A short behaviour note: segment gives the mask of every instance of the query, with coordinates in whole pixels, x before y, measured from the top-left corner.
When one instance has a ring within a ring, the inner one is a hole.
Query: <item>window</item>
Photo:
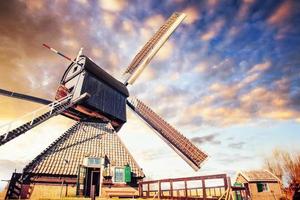
[[[268,187],[267,183],[257,183],[257,188],[258,192],[263,192],[268,191]]]
[[[75,73],[77,71],[78,67],[79,66],[77,66],[73,68],[73,73]]]
[[[116,166],[114,174],[114,182],[125,182],[125,179],[124,168],[117,168]]]
[[[100,158],[88,158],[88,165],[100,165],[101,163]]]

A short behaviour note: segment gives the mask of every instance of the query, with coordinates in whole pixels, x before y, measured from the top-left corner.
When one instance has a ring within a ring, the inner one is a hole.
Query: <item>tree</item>
[[[300,154],[299,152],[295,153],[293,153],[280,149],[275,149],[270,156],[266,158],[265,162],[265,166],[268,170],[274,174],[283,182],[283,179],[287,180],[288,185],[289,189],[294,197],[296,194],[300,189]]]

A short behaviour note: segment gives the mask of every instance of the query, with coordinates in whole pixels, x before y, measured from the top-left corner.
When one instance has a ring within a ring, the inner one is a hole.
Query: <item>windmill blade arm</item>
[[[33,102],[46,105],[52,102],[52,101],[45,99],[37,97],[32,96],[19,93],[6,90],[2,89],[0,89],[0,95],[6,96],[10,97],[24,100]]]
[[[202,163],[206,160],[207,156],[208,155],[200,150],[191,142],[177,130],[164,120],[157,114],[142,102],[137,99],[131,101],[127,101],[127,105],[155,131],[164,141],[196,171],[201,167]]]
[[[125,77],[125,85],[129,84],[133,84],[134,82],[142,72],[144,69],[149,63],[155,55],[168,39],[171,35],[176,29],[186,16],[184,13],[174,13],[166,22],[145,45],[140,51],[134,58],[123,74]]]

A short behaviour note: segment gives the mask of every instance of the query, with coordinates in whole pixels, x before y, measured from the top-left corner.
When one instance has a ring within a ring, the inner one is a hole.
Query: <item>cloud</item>
[[[194,68],[194,71],[198,73],[202,73],[206,71],[208,68],[208,67],[207,63],[203,62],[198,63]]]
[[[221,144],[221,141],[217,139],[217,136],[220,134],[216,133],[212,133],[214,134],[205,135],[207,136],[195,137],[191,138],[191,141],[200,145],[208,143],[213,144]]]
[[[291,13],[293,5],[291,0],[285,0],[287,1],[283,1],[283,2],[275,11],[268,19],[267,22],[271,25],[277,25],[281,24],[287,20],[291,15]]]
[[[172,42],[168,41],[167,41],[157,53],[154,59],[157,61],[163,61],[169,59],[171,56],[174,48],[174,44]]]
[[[25,1],[26,6],[29,11],[30,12],[32,12],[30,13],[36,12],[40,10],[45,7],[44,3],[46,2],[42,1],[38,0],[39,1]]]
[[[260,72],[265,71],[271,66],[271,62],[270,61],[266,61],[266,62],[254,65],[248,72],[249,73]]]
[[[262,119],[277,120],[295,120],[299,118],[300,112],[294,109],[293,105],[297,104],[289,97],[290,83],[286,77],[279,80],[275,81],[270,85],[266,86],[255,85],[264,77],[264,72],[268,70],[272,65],[270,61],[266,61],[254,65],[248,70],[246,71],[245,76],[238,80],[228,83],[217,82],[213,83],[206,89],[208,91],[201,98],[188,106],[183,113],[189,113],[189,115],[182,116],[185,120],[180,122],[189,127],[193,126],[191,122],[195,121],[202,122],[197,125],[209,124],[215,126],[229,126],[235,124],[240,124],[247,123]]]
[[[144,23],[146,27],[156,31],[165,23],[165,19],[163,15],[159,14],[155,14],[157,15],[153,15],[147,18]]]
[[[242,0],[241,6],[238,12],[237,17],[240,21],[244,20],[246,18],[249,13],[250,7],[254,2],[254,0],[244,0],[243,2]]]
[[[124,0],[108,0],[110,1],[103,0],[99,0],[99,5],[102,9],[113,12],[119,12],[125,9],[128,3]]]
[[[242,141],[239,142],[231,143],[228,144],[228,147],[236,149],[242,149],[243,147],[246,143]]]
[[[231,154],[222,155],[218,160],[219,163],[226,165],[236,163],[234,164],[240,163],[244,161],[250,161],[255,159],[255,157],[253,156],[245,155],[238,153],[229,153]]]
[[[114,13],[108,12],[103,12],[102,17],[103,18],[102,21],[106,27],[112,29],[116,21],[117,17]]]
[[[188,24],[192,24],[196,21],[200,19],[201,16],[200,15],[199,9],[198,11],[196,7],[189,7],[185,9],[182,12],[186,14],[187,15],[184,21],[182,22]]]
[[[84,6],[88,6],[89,4],[88,0],[76,0],[77,2]]]
[[[219,33],[224,25],[225,21],[223,19],[219,19],[217,20],[211,24],[209,26],[208,30],[202,34],[201,33],[200,39],[201,37],[201,40],[205,41],[209,41],[215,38]]]

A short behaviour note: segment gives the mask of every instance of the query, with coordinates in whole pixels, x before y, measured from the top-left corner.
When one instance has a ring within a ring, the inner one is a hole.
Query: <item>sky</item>
[[[183,12],[187,14],[186,18],[135,83],[129,89],[131,95],[139,98],[210,156],[199,171],[195,172],[134,114],[128,109],[127,122],[118,134],[145,173],[147,179],[193,176],[207,174],[226,173],[233,177],[239,170],[263,169],[264,158],[270,154],[274,148],[281,148],[290,151],[298,151],[300,138],[300,65],[300,2],[295,0],[262,1],[254,0],[236,0],[220,1],[216,0],[198,1],[172,0],[161,1],[123,0],[27,0],[0,1],[0,88],[48,99],[53,99],[60,80],[69,62],[41,46],[45,43],[71,57],[76,57],[78,50],[83,46],[83,53],[91,58],[101,67],[118,79],[122,79],[122,73],[136,54],[173,12]],[[0,147],[0,180],[7,180],[15,169],[19,171],[36,156],[75,122],[62,116],[57,116],[10,142]],[[0,126],[40,107],[38,104],[0,96]],[[6,184],[2,181],[0,189]]]

